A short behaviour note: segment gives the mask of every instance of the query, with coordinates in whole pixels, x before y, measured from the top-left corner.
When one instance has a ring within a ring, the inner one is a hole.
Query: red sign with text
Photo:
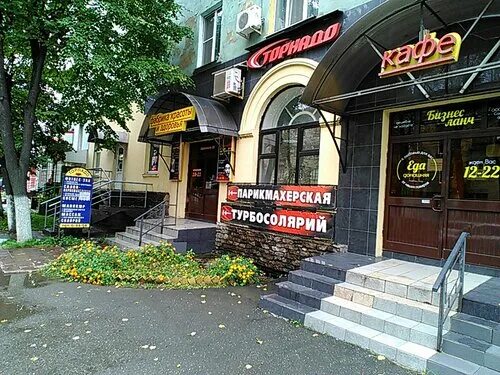
[[[341,27],[341,23],[335,23],[323,30],[318,30],[313,34],[300,37],[294,40],[286,39],[282,39],[274,42],[260,49],[250,56],[250,57],[247,61],[248,68],[254,69],[258,69],[268,64],[276,62],[305,51],[336,40],[340,34]]]

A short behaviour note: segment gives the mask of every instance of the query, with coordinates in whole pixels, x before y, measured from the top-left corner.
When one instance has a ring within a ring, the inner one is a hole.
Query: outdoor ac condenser
[[[238,14],[237,16],[236,33],[247,39],[252,32],[256,32],[260,34],[262,25],[262,14],[261,9],[258,5],[253,5]]]
[[[241,69],[237,68],[230,68],[230,69],[214,73],[214,82],[213,93],[212,97],[224,100],[228,100],[232,97],[243,98],[243,84],[244,80],[242,77],[242,73]]]

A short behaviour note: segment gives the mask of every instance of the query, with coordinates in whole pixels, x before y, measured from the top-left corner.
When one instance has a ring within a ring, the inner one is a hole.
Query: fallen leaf
[[[195,336],[196,334],[196,332],[191,332],[190,334],[191,336]]]
[[[236,294],[232,292],[229,294],[232,296],[236,296]]]
[[[317,337],[320,336],[316,333],[312,334],[313,337]]]
[[[263,341],[257,338],[256,341],[258,344],[263,344]]]
[[[264,314],[268,313],[268,310],[263,310],[263,313],[266,313]]]
[[[31,329],[28,329],[24,330],[24,333],[28,333],[32,331]]]
[[[5,323],[9,320],[6,319],[1,320],[1,323]]]
[[[240,304],[243,302],[239,301],[236,303]]]
[[[34,362],[36,362],[38,359],[38,357],[31,357],[30,360]]]
[[[30,347],[34,348],[38,346],[36,344],[32,344],[31,343]]]
[[[82,286],[77,286],[77,289],[80,289],[81,287]]]
[[[92,332],[88,330],[84,333],[89,334]]]
[[[157,361],[158,361],[159,358],[157,357],[152,360]]]
[[[252,368],[252,366],[248,364],[244,367],[248,370]]]
[[[156,348],[156,346],[149,346],[150,351],[151,350],[155,350]]]
[[[141,348],[146,349],[150,346],[146,344],[147,345],[142,345]]]
[[[64,292],[63,291],[59,291],[58,294],[63,294]]]
[[[47,347],[47,344],[43,344],[42,347],[45,348]]]
[[[89,323],[89,321],[84,321],[84,323],[85,325]]]
[[[212,311],[211,313],[209,310],[208,315],[212,315]]]
[[[267,291],[267,288],[262,288],[263,291]]]
[[[206,295],[203,294],[199,297],[203,298],[206,298]]]
[[[204,300],[202,300],[201,303],[204,304],[207,302]]]
[[[111,293],[111,290],[107,290],[107,293]]]
[[[128,318],[122,318],[122,322],[127,322],[128,320]]]
[[[223,324],[219,324],[218,328],[219,327],[221,329],[223,329],[227,327]]]
[[[385,356],[381,355],[378,355],[377,358],[380,362],[381,361],[385,360]]]
[[[65,323],[66,324],[64,325],[69,327],[73,324],[71,323]]]
[[[84,311],[87,312],[91,311],[94,309],[92,308],[85,308]]]
[[[80,337],[78,336],[74,336],[72,339],[75,341],[80,339]]]
[[[179,368],[181,367],[181,364],[177,364],[176,367]]]
[[[40,327],[44,327],[45,325],[46,324],[41,324]]]

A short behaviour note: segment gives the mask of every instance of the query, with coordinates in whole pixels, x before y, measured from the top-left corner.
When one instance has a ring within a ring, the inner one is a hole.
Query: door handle
[[[443,197],[440,195],[434,195],[431,200],[431,207],[433,211],[438,212],[442,212],[443,210],[443,200],[442,202]]]

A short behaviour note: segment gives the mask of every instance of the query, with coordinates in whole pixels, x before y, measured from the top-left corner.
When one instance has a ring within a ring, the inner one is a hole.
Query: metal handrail
[[[159,203],[144,213],[139,216],[135,219],[135,226],[139,226],[139,244],[137,245],[141,246],[143,241],[144,236],[150,232],[155,228],[160,227],[160,234],[163,234],[164,226],[166,226],[165,221],[166,216],[168,215],[167,211],[167,207],[173,206],[177,206],[169,203],[169,201],[164,200]],[[150,228],[144,231],[144,221],[148,219],[158,219],[158,221],[150,224]],[[156,212],[161,207],[160,217],[154,217],[148,218],[148,216]],[[178,217],[174,216],[174,221],[171,225],[175,226],[177,222],[177,218]],[[139,220],[139,225],[137,223]]]
[[[457,311],[461,311],[462,307],[465,267],[465,263],[467,239],[471,236],[469,232],[462,232],[455,244],[432,288],[433,292],[440,292],[439,299],[439,308],[437,340],[436,349],[441,352],[442,347],[444,326],[450,312],[458,299]],[[451,273],[455,268],[458,262],[458,276],[453,287],[449,290],[448,280]],[[453,295],[453,289],[456,289]]]

